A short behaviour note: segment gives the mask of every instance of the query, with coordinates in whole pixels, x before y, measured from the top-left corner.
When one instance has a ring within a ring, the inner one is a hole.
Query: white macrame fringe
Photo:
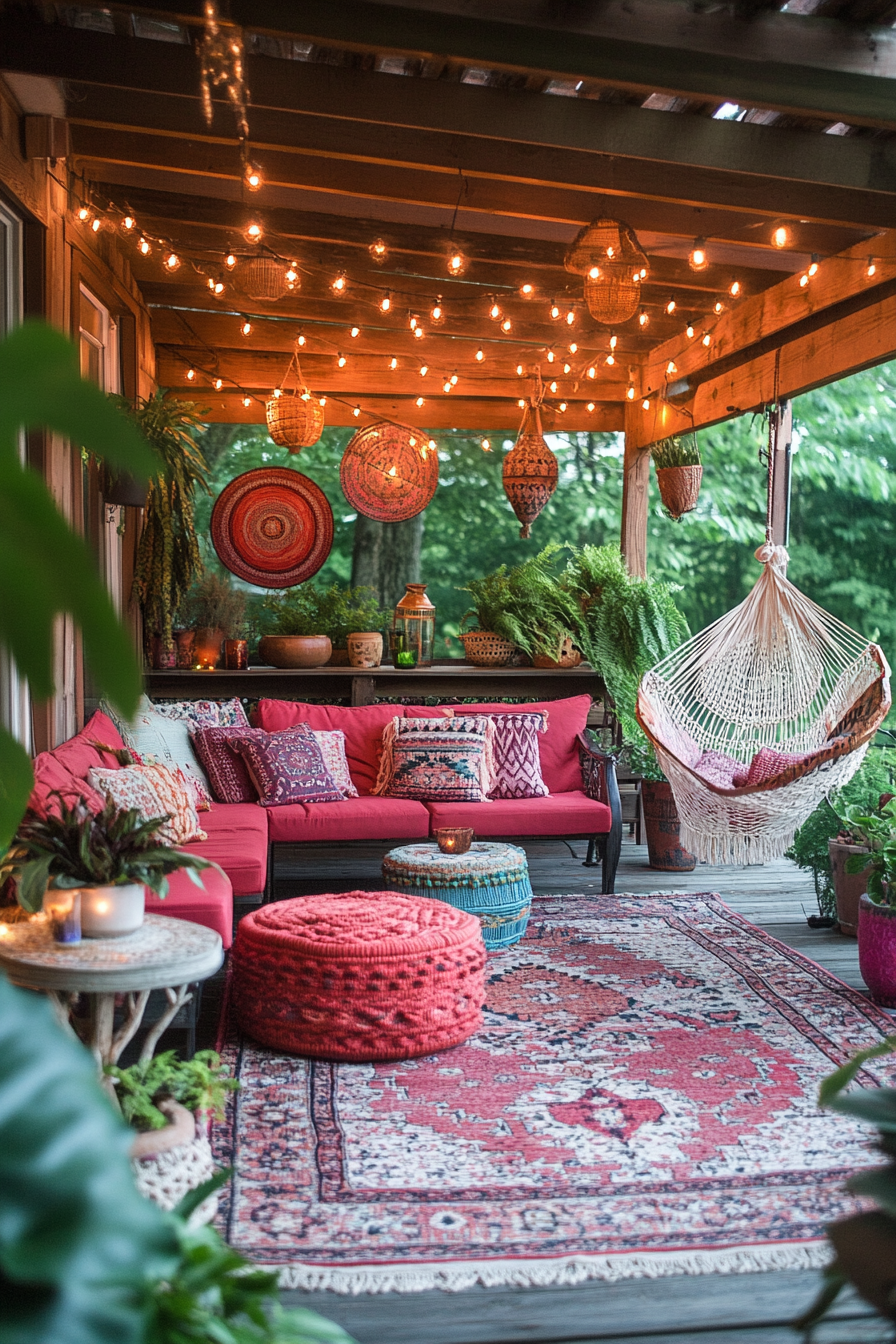
[[[620,1253],[613,1255],[577,1255],[543,1260],[459,1261],[446,1264],[394,1265],[346,1267],[313,1266],[299,1263],[284,1267],[262,1266],[279,1273],[281,1288],[331,1292],[346,1295],[424,1292],[434,1290],[460,1292],[480,1285],[487,1288],[510,1286],[522,1288],[572,1285],[595,1279],[611,1282],[641,1278],[655,1279],[677,1275],[734,1274],[800,1269],[820,1269],[833,1259],[829,1242],[818,1241],[771,1246],[750,1245],[716,1250]]]
[[[727,832],[723,834],[705,833],[681,821],[680,836],[682,846],[701,862],[716,866],[744,866],[768,863],[782,857],[794,840],[795,828],[782,834],[756,832],[752,833]]]

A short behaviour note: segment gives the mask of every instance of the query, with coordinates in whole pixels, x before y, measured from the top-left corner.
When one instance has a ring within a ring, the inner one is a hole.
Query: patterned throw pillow
[[[770,747],[762,747],[753,757],[748,771],[744,774],[743,767],[739,767],[739,774],[735,776],[735,786],[752,785],[763,783],[779,774],[789,766],[800,762],[812,753],[786,753]]]
[[[735,787],[735,777],[741,773],[743,769],[741,763],[724,753],[713,751],[704,751],[692,768],[708,782],[718,787],[727,788]]]
[[[225,727],[246,728],[250,726],[241,700],[236,697],[226,701],[204,700],[190,700],[156,703],[154,707],[157,713],[167,718],[185,721],[195,727]]]
[[[488,794],[494,783],[493,720],[485,716],[466,716],[448,719],[396,719],[383,731],[383,748],[378,779],[373,794],[424,801],[488,801]]]
[[[229,744],[243,759],[258,793],[261,805],[267,807],[298,803],[343,801],[343,797],[325,764],[319,743],[305,724],[275,733],[264,735],[265,740],[243,733],[231,738]]]
[[[208,777],[214,799],[222,803],[257,802],[258,794],[243,758],[232,746],[233,739],[237,736],[265,741],[269,735],[263,729],[223,727],[206,727],[194,729],[191,735],[193,747]]]
[[[201,829],[188,784],[181,772],[161,765],[142,765],[113,770],[93,767],[88,771],[88,782],[93,788],[113,801],[120,809],[136,809],[144,821],[169,814],[169,818],[157,833],[160,843],[169,846],[207,839],[207,834]]]
[[[494,725],[493,751],[494,759],[494,782],[488,797],[495,799],[516,799],[549,796],[549,791],[542,777],[538,738],[547,728],[547,715],[542,712],[524,712],[521,707],[522,712],[488,716]],[[461,710],[456,710],[455,718],[466,717]]]
[[[340,730],[316,730],[311,730],[320,747],[325,764],[343,797],[358,797],[358,792],[351,778],[346,755],[345,734]]]
[[[174,769],[179,768],[197,790],[199,810],[207,810],[209,804],[208,781],[192,747],[189,731],[190,725],[187,720],[168,717],[159,712],[146,695],[142,695],[137,712],[130,724],[115,716],[114,721],[126,746],[146,763],[159,763]],[[103,705],[104,712],[114,716],[114,711]]]

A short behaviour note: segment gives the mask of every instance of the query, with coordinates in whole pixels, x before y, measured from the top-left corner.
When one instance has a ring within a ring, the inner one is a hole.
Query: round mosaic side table
[[[481,921],[483,940],[487,951],[499,950],[520,941],[525,932],[531,907],[532,893],[525,852],[519,847],[503,843],[482,841],[473,843],[469,851],[461,855],[442,853],[435,843],[415,843],[394,849],[384,857],[382,869],[385,883],[392,890],[441,900],[477,916]]]
[[[169,1003],[165,1013],[153,1024],[142,1047],[140,1059],[150,1059],[161,1034],[191,996],[189,986],[214,974],[223,962],[222,938],[215,932],[193,922],[148,913],[142,926],[130,935],[119,938],[85,940],[73,946],[54,943],[48,922],[38,919],[0,925],[0,967],[14,985],[47,993],[61,1022],[92,1051],[99,1067],[115,1063],[140,1026],[151,989],[164,989]],[[124,1018],[115,1028],[115,996],[124,996]],[[72,1011],[81,995],[87,998],[88,1011],[85,1017]]]

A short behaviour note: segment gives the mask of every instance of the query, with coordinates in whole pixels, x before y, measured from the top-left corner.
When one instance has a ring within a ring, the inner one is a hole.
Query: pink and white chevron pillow
[[[548,796],[550,792],[542,777],[538,737],[547,728],[547,715],[543,712],[524,712],[518,712],[488,716],[494,724],[493,752],[495,781],[487,796],[492,799],[518,799]],[[453,717],[465,717],[463,710],[455,709]]]

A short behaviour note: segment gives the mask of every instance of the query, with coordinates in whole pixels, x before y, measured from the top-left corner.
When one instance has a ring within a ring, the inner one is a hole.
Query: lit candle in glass
[[[417,664],[417,649],[404,649],[396,651],[395,656],[395,665],[398,667],[415,668]]]
[[[83,935],[88,938],[119,937],[132,933],[143,924],[145,891],[144,886],[137,884],[90,888],[81,889],[81,921]]]
[[[69,944],[76,944],[81,942],[81,894],[79,890],[48,889],[43,896],[42,907],[49,923],[54,941]]]
[[[439,848],[442,853],[460,855],[465,854],[470,848],[474,834],[473,827],[436,828],[434,835]]]

